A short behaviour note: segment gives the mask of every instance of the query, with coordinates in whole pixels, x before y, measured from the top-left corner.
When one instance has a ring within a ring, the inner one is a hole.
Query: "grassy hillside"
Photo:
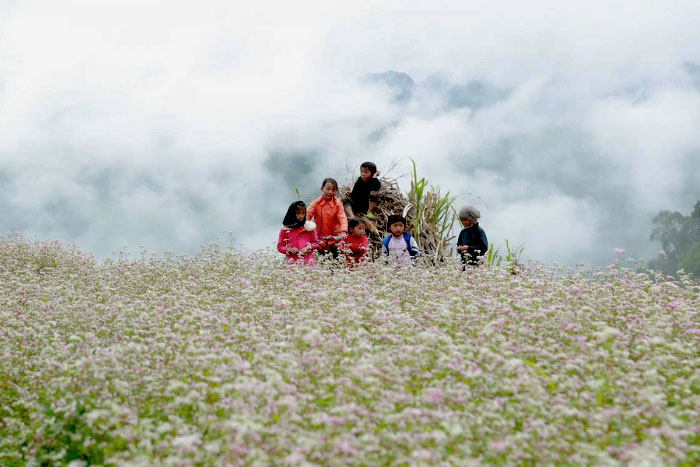
[[[4,237],[0,243],[0,462],[4,464],[61,463],[77,460],[103,464],[298,464],[304,462],[335,464],[627,463],[644,460],[656,464],[700,464],[700,303],[698,287],[689,281],[669,281],[618,267],[595,271],[530,267],[517,276],[497,267],[459,272],[455,267],[397,269],[375,264],[354,270],[281,266],[281,256],[249,257],[215,246],[198,256],[97,262],[74,247]]]

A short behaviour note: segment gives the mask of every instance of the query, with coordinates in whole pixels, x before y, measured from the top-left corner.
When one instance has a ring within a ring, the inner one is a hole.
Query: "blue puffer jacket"
[[[412,258],[416,258],[420,253],[420,251],[415,240],[410,233],[404,232],[403,235],[404,240],[407,246],[407,250]],[[393,235],[387,235],[382,241],[384,255],[389,255],[389,242],[392,236]]]

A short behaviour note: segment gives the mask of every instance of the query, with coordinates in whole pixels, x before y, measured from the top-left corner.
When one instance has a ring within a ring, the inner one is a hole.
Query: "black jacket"
[[[373,177],[366,182],[363,181],[359,176],[353,187],[349,201],[355,214],[367,214],[369,207],[369,201],[376,201],[376,197],[372,196],[372,193],[379,190],[381,186],[380,182],[377,178]]]
[[[459,235],[457,245],[460,246],[468,246],[468,251],[461,254],[463,263],[468,264],[478,264],[477,256],[481,256],[486,255],[488,250],[488,241],[485,232],[477,222],[470,227],[462,230]]]

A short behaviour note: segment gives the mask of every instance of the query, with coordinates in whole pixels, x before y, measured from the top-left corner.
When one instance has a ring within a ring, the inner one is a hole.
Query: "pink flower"
[[[625,253],[625,250],[621,248],[615,248],[614,251],[617,255],[621,255]]]
[[[338,441],[335,446],[335,449],[343,453],[351,455],[356,453],[357,452],[356,448],[352,446],[350,442],[346,439],[341,439],[343,440]]]
[[[490,323],[489,324],[494,327],[500,327],[504,325],[507,322],[506,319],[502,318],[500,319],[499,319]]]
[[[426,449],[418,449],[420,450],[415,450],[411,453],[411,457],[418,459],[429,460],[433,458],[434,454],[430,451]]]
[[[502,452],[506,450],[509,445],[508,441],[504,440],[500,440],[498,441],[494,441],[490,443],[489,444],[490,449],[496,452]]]
[[[680,305],[679,303],[675,302],[671,302],[666,306],[670,309],[673,310],[677,309]]]
[[[442,402],[444,398],[444,394],[443,393],[440,389],[432,388],[427,391],[427,400],[432,404],[437,404]]]

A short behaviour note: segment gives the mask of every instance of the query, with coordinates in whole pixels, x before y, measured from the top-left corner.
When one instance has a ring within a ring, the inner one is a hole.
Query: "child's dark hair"
[[[332,178],[325,178],[322,183],[321,188],[323,188],[327,183],[331,183],[333,185],[336,192],[338,191],[338,184],[336,180]]]
[[[390,226],[395,223],[403,223],[405,229],[407,223],[406,219],[402,216],[393,214],[388,216],[387,222],[386,227],[387,225],[387,230],[389,230]]]
[[[297,220],[296,213],[298,209],[304,209],[306,212],[306,204],[302,201],[297,201],[292,203],[291,203],[285,216],[283,220],[283,226],[290,228],[297,228],[303,226],[305,222],[305,219]]]
[[[367,161],[361,164],[360,167],[368,169],[371,175],[373,175],[377,172],[377,168],[375,163]]]
[[[360,224],[364,224],[363,220],[357,217],[352,217],[348,219],[348,233],[351,233],[354,228],[358,225]]]

